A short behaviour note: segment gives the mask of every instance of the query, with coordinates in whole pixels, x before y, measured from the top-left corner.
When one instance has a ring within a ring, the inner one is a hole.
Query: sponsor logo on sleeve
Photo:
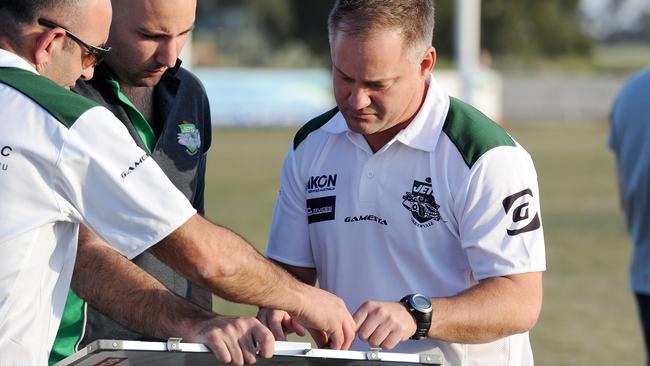
[[[6,158],[10,157],[13,150],[12,147],[8,146],[2,146],[0,149],[0,172],[3,171],[8,171],[9,165]]]
[[[348,223],[361,222],[374,222],[380,225],[384,225],[387,226],[388,224],[386,220],[381,218],[374,215],[361,215],[357,216],[349,216],[344,219],[344,222]]]
[[[411,192],[407,192],[402,197],[403,201],[402,206],[412,213],[411,222],[418,227],[424,228],[432,226],[437,221],[441,221],[442,219],[439,210],[439,206],[436,202],[433,193],[431,181],[430,177],[423,181],[414,180]]]
[[[502,203],[506,214],[511,216],[512,220],[512,225],[507,231],[508,235],[512,236],[536,230],[540,228],[541,224],[538,212],[533,212],[530,204],[533,198],[533,192],[529,189],[525,189],[505,198]]]
[[[200,148],[201,144],[201,139],[200,132],[193,123],[183,120],[181,124],[178,125],[180,131],[177,135],[178,143],[181,145],[186,147],[186,152],[191,156],[197,154]]]
[[[146,160],[149,158],[149,154],[144,154],[136,161],[125,170],[121,173],[121,178],[125,178],[141,165]]]
[[[320,197],[311,199],[307,199],[306,203],[307,209],[307,216],[309,224],[325,221],[330,221],[335,219],[336,196],[328,196],[324,197]]]
[[[336,186],[337,178],[337,174],[327,174],[329,175],[310,176],[308,180],[306,185],[306,189],[307,193],[315,193],[327,191],[334,191]]]

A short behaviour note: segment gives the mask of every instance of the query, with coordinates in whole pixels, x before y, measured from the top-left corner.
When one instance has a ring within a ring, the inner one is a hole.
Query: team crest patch
[[[194,155],[198,152],[201,145],[201,141],[200,132],[193,123],[183,120],[181,124],[178,125],[180,131],[177,135],[178,143],[181,145],[186,147],[186,151],[190,156]]]
[[[441,221],[442,218],[438,209],[440,207],[436,202],[433,193],[431,181],[431,178],[426,178],[424,182],[416,180],[414,180],[411,192],[407,192],[402,197],[403,201],[401,205],[411,212],[411,220],[415,226],[424,228],[432,226],[437,221]]]

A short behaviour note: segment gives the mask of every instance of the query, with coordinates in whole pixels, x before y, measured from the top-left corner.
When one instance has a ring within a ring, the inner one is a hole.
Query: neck
[[[412,119],[402,122],[391,127],[391,128],[368,135],[364,135],[364,137],[374,154],[375,153],[382,148],[391,140],[402,130],[407,127],[410,123]]]
[[[22,58],[23,59],[36,69],[38,68],[33,58],[28,57],[21,51],[21,47],[13,42],[8,37],[4,36],[0,36],[0,49],[4,50]]]
[[[154,106],[153,107],[154,100],[153,96],[154,92],[154,87],[136,87],[123,85],[121,88],[122,93],[128,98],[143,115],[150,123],[154,123],[154,116],[153,112]]]
[[[141,107],[136,103],[141,101],[146,100],[151,101],[151,97],[153,94],[153,87],[136,87],[124,85],[120,85],[120,88],[123,94],[127,96],[137,107]]]
[[[416,108],[408,108],[414,112],[410,113],[406,113],[409,117],[402,121],[385,130],[368,135],[364,135],[364,137],[368,143],[373,153],[375,153],[382,148],[396,136],[399,132],[407,127],[416,116],[425,100],[429,85],[425,83],[422,93],[420,99],[419,97],[418,103],[415,104]]]

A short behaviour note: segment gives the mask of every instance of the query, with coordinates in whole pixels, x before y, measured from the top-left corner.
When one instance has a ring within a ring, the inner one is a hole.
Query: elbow
[[[522,333],[530,331],[537,323],[539,319],[541,312],[542,302],[541,297],[532,301],[521,304],[522,309],[519,313],[520,315],[517,322],[514,325],[513,333]]]
[[[214,289],[216,284],[224,283],[229,278],[236,276],[238,270],[237,268],[237,264],[232,261],[228,261],[221,259],[217,259],[212,256],[197,256],[193,258],[189,264],[191,274],[190,276],[195,283],[200,284],[204,287]],[[212,257],[210,261],[206,259]]]
[[[527,312],[521,319],[519,323],[519,329],[515,333],[522,333],[530,331],[537,323],[539,319],[541,309],[532,310]]]

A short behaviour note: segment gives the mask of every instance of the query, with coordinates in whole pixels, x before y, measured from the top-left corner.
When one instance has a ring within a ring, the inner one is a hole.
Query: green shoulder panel
[[[294,150],[296,150],[302,141],[305,140],[310,133],[318,129],[324,125],[336,115],[339,110],[337,106],[331,110],[311,120],[299,129],[294,138],[293,143]]]
[[[29,71],[17,68],[0,67],[0,82],[8,85],[19,91],[34,101],[50,113],[51,115],[68,128],[70,128],[79,117],[89,109],[98,105],[98,104],[86,98],[76,94],[56,84],[45,77],[41,76]]]
[[[501,146],[516,146],[512,138],[497,124],[475,108],[455,98],[450,97],[450,105],[448,114],[443,126],[443,131],[450,139],[458,149],[468,167],[471,168],[478,159],[485,153],[493,148]]]

